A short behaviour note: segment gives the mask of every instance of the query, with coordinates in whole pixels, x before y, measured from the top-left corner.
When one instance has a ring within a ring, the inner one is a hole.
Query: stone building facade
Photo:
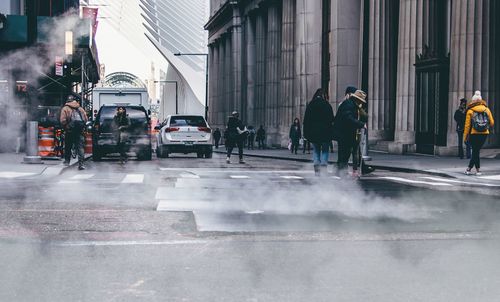
[[[495,117],[500,119],[500,1],[490,0],[226,0],[211,0],[210,18],[205,27],[209,33],[209,122],[215,126],[223,128],[229,114],[237,109],[246,124],[255,126],[264,125],[268,133],[268,144],[285,145],[288,140],[288,128],[295,117],[303,118],[306,104],[320,86],[328,91],[334,110],[341,101],[347,85],[355,85],[368,93],[370,119],[369,123],[370,141],[374,148],[384,149],[394,153],[416,152],[442,155],[456,153],[457,139],[453,114],[462,96],[470,99],[475,90],[480,90],[487,101]],[[488,139],[488,146],[500,145],[499,122]]]

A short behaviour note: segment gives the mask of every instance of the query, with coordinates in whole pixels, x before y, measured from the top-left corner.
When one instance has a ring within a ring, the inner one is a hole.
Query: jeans
[[[313,161],[315,166],[319,165],[326,166],[327,166],[328,162],[329,152],[329,142],[324,142],[322,143],[312,143],[313,147]]]
[[[478,169],[480,168],[480,150],[486,141],[487,135],[483,134],[471,134],[473,135],[469,135],[469,141],[472,148],[472,155],[469,163],[468,168],[471,169],[475,166],[477,170]]]
[[[241,161],[243,158],[243,140],[235,140],[237,141],[232,140],[228,140],[226,141],[227,147],[227,155],[228,159],[230,157],[235,146],[239,147],[238,148],[239,158]]]
[[[84,160],[84,138],[83,133],[79,132],[76,132],[66,131],[65,136],[64,157],[64,161],[68,163],[70,162],[70,157],[71,159],[73,145],[74,145],[76,152],[77,150],[78,157],[78,161],[80,165],[83,164]]]

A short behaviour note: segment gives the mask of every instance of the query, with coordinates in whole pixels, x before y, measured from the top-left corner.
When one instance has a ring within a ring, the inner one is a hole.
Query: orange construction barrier
[[[92,152],[92,133],[85,132],[85,138],[84,153],[89,154],[93,153]]]
[[[54,131],[54,127],[45,127],[39,126],[38,128],[39,132],[38,147],[38,155],[42,157],[54,157],[56,156],[54,135],[55,135]]]

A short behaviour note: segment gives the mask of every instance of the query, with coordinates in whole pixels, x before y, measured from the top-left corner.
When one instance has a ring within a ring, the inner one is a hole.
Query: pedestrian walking
[[[295,118],[292,125],[291,126],[289,132],[289,137],[291,144],[291,146],[290,150],[292,154],[297,154],[297,151],[299,147],[300,138],[302,137],[302,134],[300,122],[299,118]]]
[[[230,157],[235,146],[239,147],[238,148],[239,162],[241,164],[245,163],[243,159],[243,143],[246,138],[247,130],[245,134],[245,128],[242,123],[242,122],[239,118],[239,114],[237,111],[233,111],[231,116],[228,118],[227,129],[227,138],[226,142],[227,148],[227,156],[226,161],[229,165],[230,161]]]
[[[214,142],[216,150],[217,149],[219,148],[219,144],[222,134],[221,136],[221,132],[219,128],[216,128],[213,134]]]
[[[470,103],[467,107],[466,117],[463,136],[463,140],[465,143],[469,142],[472,149],[472,153],[470,161],[465,173],[467,175],[473,175],[472,168],[476,169],[475,175],[481,175],[480,168],[480,150],[484,144],[489,133],[489,129],[494,127],[494,120],[490,110],[487,105],[486,101],[482,97],[480,91],[476,91]]]
[[[248,137],[248,147],[249,151],[251,148],[252,150],[254,149],[254,145],[256,134],[256,132],[254,126],[248,126],[248,132],[249,130]]]
[[[78,170],[85,170],[84,161],[84,131],[85,125],[88,119],[84,109],[80,105],[74,98],[72,95],[69,95],[63,108],[61,109],[60,122],[65,132],[64,147],[64,165],[69,166],[72,150],[74,147],[78,155]]]
[[[459,108],[455,111],[454,115],[454,119],[456,123],[456,130],[458,138],[458,155],[460,159],[464,159],[463,137],[465,125],[466,113],[467,103],[467,99],[461,98]],[[469,160],[471,156],[471,149],[469,143],[465,143],[466,147],[466,156]]]
[[[126,146],[129,136],[130,120],[127,114],[125,107],[121,106],[117,108],[117,112],[113,118],[113,127],[117,144],[116,148],[120,155],[120,163],[122,164],[127,161]]]
[[[303,121],[304,129],[304,137],[313,144],[313,162],[315,175],[319,176],[326,173],[329,154],[329,144],[331,140],[331,132],[333,120],[334,119],[333,110],[327,99],[327,97],[323,90],[320,88],[315,93],[312,99],[307,105]]]
[[[346,93],[347,100],[346,98],[338,108],[334,125],[338,147],[337,176],[344,177],[347,173],[348,160],[352,155],[353,169],[353,177],[359,177],[358,169],[360,158],[359,150],[360,134],[360,129],[365,128],[368,116],[363,107],[366,103],[366,93],[361,90],[357,90],[351,94]]]
[[[266,147],[265,141],[266,139],[266,133],[263,127],[263,125],[260,125],[259,129],[257,131],[256,135],[256,139],[258,143],[258,149],[265,149]]]

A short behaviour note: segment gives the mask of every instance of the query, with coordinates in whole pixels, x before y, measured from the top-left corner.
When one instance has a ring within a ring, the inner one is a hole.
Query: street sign
[[[58,76],[63,76],[63,58],[59,56],[56,56],[55,59],[55,75]]]

